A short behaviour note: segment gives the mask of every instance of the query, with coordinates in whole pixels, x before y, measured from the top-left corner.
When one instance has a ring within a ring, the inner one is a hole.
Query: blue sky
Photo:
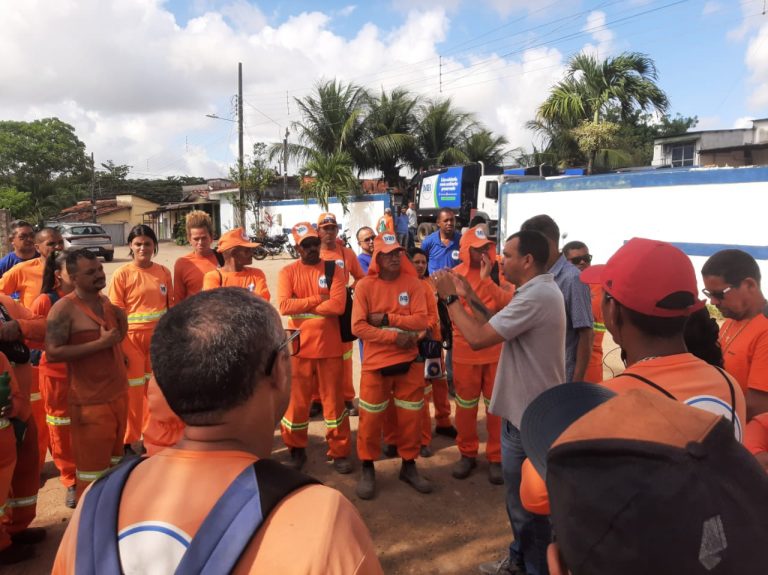
[[[449,97],[495,131],[506,135],[513,147],[531,148],[532,136],[523,126],[563,72],[568,57],[584,49],[605,57],[632,50],[647,53],[657,62],[659,83],[671,99],[671,112],[700,118],[699,130],[749,126],[748,119],[768,116],[768,16],[763,15],[764,0],[543,0],[538,3],[520,0],[376,0],[365,2],[206,0],[60,0],[52,5],[0,0],[0,21],[11,23],[0,41],[0,73],[6,82],[0,97],[1,119],[30,119],[54,115],[72,124],[98,161],[132,165],[134,177],[155,177],[185,173],[210,177],[225,175],[236,151],[235,124],[205,118],[206,113],[232,118],[231,96],[236,92],[237,61],[243,62],[245,83],[246,150],[256,141],[277,141],[290,123],[299,119],[293,98],[306,95],[317,81],[335,77],[377,90],[401,85],[426,97]]]

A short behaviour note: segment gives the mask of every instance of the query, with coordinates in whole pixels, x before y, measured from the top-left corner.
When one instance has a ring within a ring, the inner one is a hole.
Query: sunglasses
[[[359,240],[359,243],[365,243],[374,241],[375,237],[376,236],[370,236]]]
[[[711,291],[705,288],[701,290],[703,294],[707,297],[711,299],[723,300],[728,292],[732,290],[734,286],[730,286],[722,290],[717,290]]]
[[[300,329],[286,329],[285,331],[286,338],[281,345],[276,348],[270,357],[265,372],[267,376],[271,375],[272,370],[279,354],[283,349],[287,349],[289,353],[289,356],[294,356],[299,353],[301,346],[300,333]]]
[[[590,254],[586,254],[588,255],[581,256],[577,256],[569,259],[570,262],[574,265],[578,265],[582,263],[582,262],[585,263],[590,264],[592,260],[592,255]]]

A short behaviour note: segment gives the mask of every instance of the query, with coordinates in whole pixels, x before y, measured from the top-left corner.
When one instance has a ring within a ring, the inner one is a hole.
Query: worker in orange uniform
[[[589,286],[591,291],[592,311],[594,320],[593,327],[594,333],[591,356],[585,373],[584,380],[591,383],[600,383],[603,379],[603,340],[606,330],[603,318],[601,305],[603,294],[601,286],[593,284]],[[585,243],[578,241],[572,241],[563,246],[562,252],[565,258],[582,272],[591,265],[592,257]]]
[[[15,454],[7,452],[5,446],[0,452],[0,475],[11,474],[10,491],[4,489],[5,505],[4,517],[0,517],[0,522],[5,522],[5,530],[15,544],[35,544],[41,542],[47,534],[43,528],[29,528],[36,515],[37,498],[40,482],[40,473],[36,424],[31,414],[30,400],[32,380],[31,367],[28,362],[28,351],[22,344],[22,340],[41,341],[45,336],[45,319],[34,314],[4,294],[0,294],[0,349],[12,363],[9,371],[12,381],[13,407],[10,411],[16,421],[18,434],[11,444]],[[18,556],[16,551],[9,551],[6,559],[11,561]],[[0,548],[4,543],[0,535]]]
[[[395,234],[395,227],[391,209],[389,208],[385,208],[384,215],[379,218],[376,225],[376,234],[388,233]]]
[[[201,291],[203,286],[203,280],[205,273],[216,270],[218,266],[222,264],[212,246],[214,232],[213,225],[210,215],[201,210],[193,210],[185,215],[185,224],[187,240],[193,249],[190,253],[177,259],[174,265],[174,289],[175,299],[177,303]]]
[[[53,228],[47,227],[37,232],[35,236],[35,248],[40,257],[18,263],[5,273],[0,280],[0,290],[22,304],[25,308],[30,309],[40,292],[46,259],[52,252],[63,249],[63,239],[59,231]],[[40,351],[32,353],[30,360],[32,382],[31,395],[32,414],[35,419],[38,435],[38,441],[40,464],[42,468],[49,445],[49,436],[46,421],[46,414],[39,373]],[[37,342],[37,348],[41,346],[43,342]],[[35,347],[35,343],[30,342],[30,347]]]
[[[418,354],[417,341],[423,337],[430,324],[425,291],[411,263],[402,256],[404,248],[399,245],[394,234],[385,233],[378,235],[374,243],[374,254],[368,275],[357,284],[352,314],[352,330],[364,343],[360,393],[360,418],[357,443],[358,456],[364,466],[355,492],[362,499],[372,499],[375,495],[375,477],[374,460],[379,458],[384,413],[392,398],[397,409],[398,435],[398,453],[402,459],[400,478],[421,493],[430,493],[433,485],[418,473],[415,461],[420,452],[421,414],[424,404],[424,365],[414,361]]]
[[[46,335],[46,351],[49,361],[67,363],[70,384],[69,397],[70,431],[76,470],[76,497],[80,497],[88,485],[121,461],[128,408],[128,391],[125,358],[120,342],[124,340],[128,331],[127,317],[122,309],[112,304],[101,292],[107,283],[103,267],[94,254],[83,250],[68,253],[66,264],[67,273],[74,285],[74,291],[58,300],[49,311]]]
[[[348,413],[344,405],[342,386],[343,369],[341,340],[338,316],[343,312],[346,300],[344,281],[332,281],[329,292],[324,263],[320,257],[320,238],[309,222],[301,222],[291,229],[301,259],[281,269],[278,278],[278,308],[281,314],[289,317],[288,327],[301,330],[302,345],[297,355],[292,358],[292,384],[289,404],[281,421],[282,437],[291,454],[290,466],[297,470],[301,469],[306,461],[306,453],[310,398],[314,380],[319,390],[326,426],[327,456],[333,459],[334,469],[341,474],[351,473],[352,468],[349,458],[351,450],[351,436]]]
[[[66,362],[49,362],[44,350],[39,363],[40,388],[42,393],[51,454],[55,464],[60,473],[60,479],[66,490],[65,505],[70,508],[74,508],[76,504],[75,471],[74,457],[72,453],[70,427],[71,421],[68,404],[69,384]],[[43,281],[40,295],[36,298],[31,307],[33,313],[42,317],[47,317],[53,305],[60,299],[74,290],[74,286],[66,270],[66,262],[67,254],[63,252],[54,252],[48,256],[43,274]]]
[[[270,296],[265,275],[262,270],[250,266],[253,259],[253,249],[261,244],[250,242],[244,233],[243,228],[236,228],[222,235],[218,243],[217,250],[223,257],[224,262],[221,268],[210,271],[205,274],[203,282],[203,290],[208,290],[220,287],[241,287],[269,302]]]
[[[157,239],[153,230],[148,226],[141,224],[131,229],[127,239],[133,261],[120,267],[114,272],[109,288],[109,298],[112,304],[122,309],[127,315],[128,333],[122,344],[128,363],[128,418],[125,432],[124,445],[126,454],[134,454],[132,444],[140,439],[147,416],[146,385],[151,376],[150,343],[157,322],[174,303],[174,290],[170,271],[162,265],[152,262],[152,258],[158,251]]]
[[[334,261],[337,267],[334,276],[343,274],[343,282],[346,287],[351,276],[355,282],[365,276],[356,254],[337,238],[339,229],[335,215],[331,213],[324,213],[319,216],[317,228],[319,237],[321,241],[321,249],[320,256],[323,261]],[[344,367],[343,384],[345,406],[351,416],[358,416],[358,411],[354,401],[356,395],[353,380],[353,342],[342,342]],[[312,406],[310,410],[310,417],[314,416]],[[313,405],[317,398],[313,392]]]
[[[457,443],[461,457],[453,467],[452,476],[458,479],[466,479],[475,467],[479,446],[477,430],[477,416],[479,401],[482,395],[486,408],[486,425],[487,433],[486,456],[489,462],[488,477],[491,483],[501,485],[503,481],[501,466],[501,421],[499,417],[488,412],[493,390],[501,348],[501,344],[473,351],[460,330],[453,326],[453,356],[456,409],[455,421],[458,432]],[[487,236],[483,226],[478,225],[464,232],[460,241],[460,258],[462,262],[452,270],[457,284],[457,292],[466,311],[485,321],[506,306],[513,297],[514,292],[503,289],[490,278],[490,272],[496,259],[495,245]]]

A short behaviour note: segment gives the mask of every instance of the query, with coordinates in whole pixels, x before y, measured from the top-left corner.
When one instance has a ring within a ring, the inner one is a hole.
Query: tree
[[[360,184],[354,173],[354,161],[348,153],[343,151],[328,153],[314,151],[300,172],[302,179],[301,189],[305,202],[314,199],[318,201],[324,211],[328,211],[329,201],[332,197],[336,197],[340,201],[344,214],[348,212],[349,195],[360,190]]]
[[[22,192],[13,187],[5,186],[0,186],[0,209],[5,209],[9,211],[13,219],[26,219],[33,215],[33,203],[29,192]]]
[[[565,78],[553,87],[549,97],[539,107],[536,118],[542,125],[568,132],[580,127],[582,135],[588,124],[593,125],[592,134],[600,130],[596,125],[605,121],[605,114],[616,109],[621,120],[626,122],[635,112],[654,110],[660,113],[666,112],[668,105],[667,96],[656,83],[657,73],[653,60],[646,55],[634,52],[626,52],[617,56],[600,61],[593,55],[582,53],[575,55],[570,60]],[[587,172],[591,173],[596,156],[600,150],[595,148],[585,149],[582,144],[581,148],[587,157]],[[602,138],[588,138],[593,144],[599,142]]]
[[[116,165],[111,159],[106,162],[101,164],[101,169],[95,173],[96,197],[113,197],[115,194],[124,193],[127,177],[131,170],[132,166],[128,165]]]
[[[249,210],[253,213],[255,221],[254,234],[261,235],[261,209],[266,188],[272,184],[275,178],[275,173],[269,164],[266,144],[259,142],[254,144],[252,154],[248,163],[244,165],[241,183],[245,205],[245,210]],[[237,180],[239,176],[237,167],[231,167],[230,172],[230,179]],[[240,211],[240,200],[238,196],[234,202],[236,209]]]
[[[473,131],[479,130],[479,126],[473,115],[453,107],[451,100],[447,99],[430,100],[418,107],[418,124],[415,130],[415,134],[417,143],[414,155],[410,160],[411,166],[415,169],[426,169],[433,166],[447,165],[466,162],[468,158],[462,149],[462,145]]]
[[[466,161],[471,162],[481,161],[487,166],[499,166],[503,165],[510,152],[504,149],[509,141],[503,136],[496,136],[486,128],[472,133],[465,139],[460,148],[466,157]]]

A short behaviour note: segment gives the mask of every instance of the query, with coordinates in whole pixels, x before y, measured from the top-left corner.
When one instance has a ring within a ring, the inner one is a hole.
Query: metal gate
[[[122,246],[126,245],[126,224],[118,223],[99,223],[100,226],[109,234],[112,239],[113,246]]]

